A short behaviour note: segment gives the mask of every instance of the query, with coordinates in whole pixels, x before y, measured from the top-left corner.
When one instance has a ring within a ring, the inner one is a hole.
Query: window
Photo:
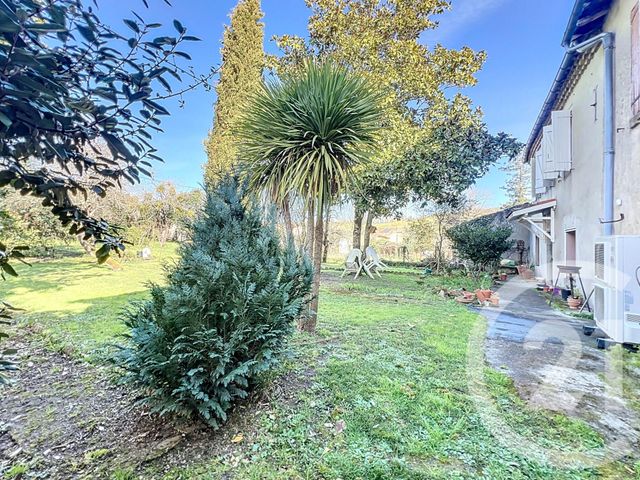
[[[631,13],[631,47],[632,91],[632,113],[634,117],[640,114],[640,17],[638,4],[636,4]]]
[[[567,231],[565,241],[565,259],[567,265],[575,265],[577,257],[577,242],[576,231],[574,230],[572,231]]]

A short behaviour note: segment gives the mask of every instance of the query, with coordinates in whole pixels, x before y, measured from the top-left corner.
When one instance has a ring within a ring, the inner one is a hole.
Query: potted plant
[[[579,309],[582,305],[582,298],[579,292],[573,291],[571,295],[567,298],[567,303],[570,309],[575,310]]]
[[[508,276],[506,271],[500,271],[499,274],[499,280],[503,282],[507,281],[508,280]]]
[[[491,277],[488,274],[479,279],[479,288],[475,292],[478,301],[482,304],[488,301],[491,296],[493,292],[490,288],[493,282]]]

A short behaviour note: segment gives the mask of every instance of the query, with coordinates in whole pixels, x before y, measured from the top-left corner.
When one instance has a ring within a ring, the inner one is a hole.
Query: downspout
[[[604,50],[605,61],[604,84],[604,104],[603,108],[604,128],[603,186],[603,223],[603,235],[608,236],[613,235],[614,205],[614,196],[615,148],[616,137],[615,130],[614,68],[615,62],[615,34],[611,32],[604,32],[580,44],[568,48],[567,52],[581,52],[598,43],[602,43]]]

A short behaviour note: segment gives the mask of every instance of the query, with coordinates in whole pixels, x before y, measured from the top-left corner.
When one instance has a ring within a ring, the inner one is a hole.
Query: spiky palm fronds
[[[317,63],[309,62],[299,75],[268,82],[252,100],[238,127],[242,147],[240,153],[252,188],[269,191],[276,201],[282,202],[291,195],[298,196],[320,208],[338,193],[343,191],[349,180],[349,174],[354,167],[366,161],[375,147],[381,118],[379,96],[368,82],[344,68],[330,63]]]

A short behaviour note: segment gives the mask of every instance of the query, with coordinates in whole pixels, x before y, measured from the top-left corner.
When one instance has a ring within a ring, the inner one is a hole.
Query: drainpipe
[[[613,235],[614,206],[614,183],[615,161],[615,103],[614,94],[615,34],[611,32],[604,32],[580,44],[568,48],[567,52],[581,52],[598,43],[602,43],[604,50],[605,61],[604,84],[604,105],[603,109],[604,127],[603,189],[604,210],[603,221],[608,223],[603,223],[603,235],[608,236]]]

